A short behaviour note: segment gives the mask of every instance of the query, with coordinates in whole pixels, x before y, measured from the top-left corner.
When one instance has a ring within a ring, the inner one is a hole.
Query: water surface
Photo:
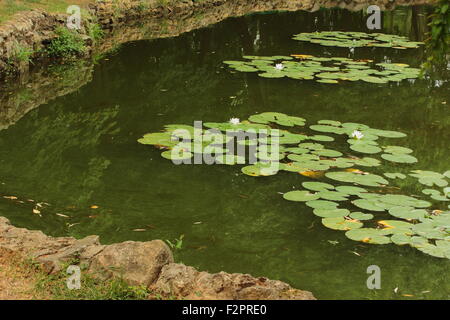
[[[6,130],[0,131],[0,195],[18,197],[22,202],[0,198],[0,211],[16,225],[41,230],[48,234],[80,237],[99,233],[104,244],[129,240],[174,239],[184,234],[183,249],[176,252],[176,260],[212,272],[243,272],[285,281],[295,287],[312,291],[318,299],[353,299],[406,298],[403,293],[418,298],[450,299],[450,261],[431,257],[409,247],[368,245],[347,240],[342,232],[326,229],[305,205],[284,201],[279,193],[298,188],[307,178],[286,171],[272,177],[256,178],[242,175],[238,166],[177,166],[160,157],[160,151],[136,142],[143,134],[160,130],[166,124],[179,123],[192,124],[194,120],[226,121],[234,116],[243,119],[258,112],[277,111],[306,118],[310,125],[321,118],[363,123],[372,127],[406,132],[408,137],[394,142],[414,149],[419,163],[413,167],[441,172],[449,169],[450,147],[449,82],[419,80],[379,85],[359,82],[334,85],[287,79],[264,79],[252,74],[230,73],[222,64],[223,60],[239,59],[243,54],[262,55],[310,54],[322,56],[340,56],[406,63],[417,68],[424,59],[423,49],[406,50],[357,48],[353,54],[347,49],[326,48],[292,40],[292,34],[322,30],[366,31],[364,14],[329,8],[314,13],[302,12],[261,14],[229,19],[208,28],[198,30],[173,38],[129,43],[100,61],[95,67],[92,80],[76,91],[55,99],[33,110]],[[419,41],[424,40],[426,7],[405,7],[384,14],[382,32],[400,34]],[[366,268],[374,263],[382,269],[382,290],[368,290]],[[32,213],[33,201],[46,202],[51,205],[42,209],[42,217]],[[390,171],[408,172],[412,166],[390,165]],[[423,187],[419,185],[407,185],[405,191],[418,194]],[[31,99],[24,88],[23,99]]]

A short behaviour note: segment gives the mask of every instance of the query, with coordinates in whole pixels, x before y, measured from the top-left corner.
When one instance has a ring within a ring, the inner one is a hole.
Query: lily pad
[[[313,194],[308,191],[291,191],[286,193],[283,196],[284,199],[291,201],[305,201],[303,202],[320,199],[318,194]]]
[[[386,154],[386,153],[381,155],[382,158],[389,161],[399,163],[405,163],[409,164],[418,162],[417,158],[416,158],[413,156],[405,154]]]
[[[334,189],[334,186],[330,184],[321,182],[303,182],[302,185],[305,188],[314,191],[324,191]]]
[[[328,228],[335,230],[349,230],[361,228],[364,224],[357,220],[349,220],[342,217],[331,217],[329,218],[323,218],[322,220],[322,224]]]
[[[314,200],[306,202],[306,205],[312,208],[317,209],[328,209],[332,210],[333,209],[337,209],[338,204],[334,202],[325,200]]]
[[[391,242],[390,238],[386,236],[382,230],[373,228],[358,228],[346,232],[345,234],[347,238],[348,238],[355,241],[360,241],[365,243],[376,244],[387,244]]]

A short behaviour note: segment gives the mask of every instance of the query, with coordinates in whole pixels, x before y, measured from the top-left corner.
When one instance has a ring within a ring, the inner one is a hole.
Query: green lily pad
[[[369,220],[373,219],[375,217],[371,214],[359,212],[353,212],[349,215],[350,217],[350,218],[362,221]]]
[[[388,178],[393,179],[397,179],[397,178],[401,179],[405,179],[406,177],[407,176],[401,173],[384,173],[384,177],[385,176]]]
[[[391,242],[390,238],[386,236],[382,230],[373,228],[355,228],[357,229],[350,230],[345,233],[346,237],[352,240],[356,241],[360,241],[365,243],[376,244],[387,244]]]
[[[367,192],[367,190],[363,188],[354,186],[339,186],[335,188],[337,191],[351,195],[357,195],[364,192]]]
[[[283,198],[290,201],[305,201],[303,202],[320,199],[318,194],[313,194],[308,191],[299,191],[295,190],[297,191],[292,191],[288,192],[283,195]]]
[[[316,150],[312,151],[312,153],[320,156],[327,157],[338,157],[342,156],[342,153],[338,151],[329,149],[322,149],[320,150]]]
[[[338,217],[342,217],[347,216],[350,212],[349,210],[345,209],[317,209],[317,208],[313,210],[313,213],[317,216],[324,218]]]
[[[385,153],[398,154],[408,154],[413,152],[414,151],[410,149],[405,147],[395,146],[388,146],[383,148]]]
[[[346,201],[348,196],[347,194],[336,191],[331,191],[327,190],[325,191],[321,191],[317,194],[319,195],[321,199],[333,201]]]
[[[351,201],[354,205],[362,209],[368,210],[371,211],[381,211],[379,212],[385,211],[385,208],[382,206],[380,206],[380,201],[376,200],[366,199],[359,199]]]
[[[410,220],[411,219],[417,220],[422,218],[426,216],[427,215],[427,211],[423,209],[415,209],[414,207],[394,206],[389,209],[389,213],[393,216],[398,218]]]
[[[412,170],[413,173],[409,174],[410,176],[418,178],[419,183],[432,187],[434,185],[438,186],[439,187],[444,187],[448,185],[448,183],[444,176],[439,173],[431,171],[416,170]]]
[[[324,175],[331,179],[343,182],[352,183],[358,184],[366,186],[376,186],[387,185],[390,183],[382,177],[374,174],[370,174],[364,175],[352,172],[328,172]]]
[[[397,163],[405,163],[409,164],[418,162],[417,158],[416,158],[413,156],[405,154],[382,154],[381,157],[386,160]]]
[[[305,188],[314,191],[324,191],[334,189],[334,186],[330,184],[321,182],[303,182],[302,185]]]
[[[342,217],[331,217],[329,218],[323,218],[322,220],[322,224],[328,228],[335,230],[350,230],[360,228],[364,225],[360,221],[354,220],[348,220]]]
[[[362,153],[370,154],[374,154],[378,153],[382,151],[382,149],[376,146],[368,144],[352,144],[351,146],[350,144],[350,149]]]
[[[333,209],[337,209],[338,204],[334,202],[325,200],[314,200],[306,202],[306,205],[312,208],[317,209],[328,209],[332,210]]]

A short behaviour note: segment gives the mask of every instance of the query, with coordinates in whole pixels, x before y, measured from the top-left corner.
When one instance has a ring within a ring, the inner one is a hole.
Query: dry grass
[[[15,14],[19,12],[32,10],[33,9],[41,9],[50,12],[55,12],[64,13],[69,5],[79,5],[82,7],[87,7],[88,4],[95,0],[0,0],[0,23],[8,20]]]
[[[39,278],[40,274],[29,265],[25,263],[22,257],[16,254],[8,252],[4,250],[0,250],[0,300],[19,300],[42,299],[47,298],[41,294],[38,294],[35,290],[35,285]]]

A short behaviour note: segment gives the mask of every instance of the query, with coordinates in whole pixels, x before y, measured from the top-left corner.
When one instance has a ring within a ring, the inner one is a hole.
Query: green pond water
[[[406,80],[399,83],[375,84],[358,81],[334,85],[289,79],[263,79],[254,74],[232,73],[221,61],[240,60],[243,55],[274,55],[309,54],[326,57],[338,56],[387,62],[407,63],[418,68],[424,57],[424,49],[356,48],[353,54],[347,48],[333,48],[292,40],[294,34],[319,30],[366,31],[363,13],[329,8],[314,13],[298,12],[261,14],[229,19],[210,27],[171,38],[129,43],[99,61],[95,67],[92,80],[76,91],[55,99],[29,112],[16,123],[0,133],[0,212],[18,226],[41,230],[50,235],[81,237],[97,233],[104,244],[128,240],[175,239],[184,234],[182,250],[175,250],[175,260],[211,272],[239,272],[286,281],[292,286],[311,291],[320,299],[450,299],[450,261],[429,256],[408,246],[364,244],[347,239],[343,232],[327,229],[306,205],[284,200],[280,193],[301,188],[301,183],[312,179],[294,173],[282,172],[270,177],[252,177],[241,174],[241,166],[199,165],[176,166],[161,157],[158,149],[136,143],[143,134],[159,131],[167,124],[193,124],[194,120],[224,122],[234,117],[245,119],[256,112],[275,111],[306,118],[308,126],[322,119],[364,123],[371,127],[406,132],[408,136],[391,143],[413,149],[419,162],[413,165],[385,164],[383,171],[408,173],[412,168],[442,172],[450,169],[450,121],[449,110],[450,98],[448,74],[433,80]],[[415,41],[424,40],[426,7],[405,7],[384,13],[382,32],[403,35]],[[381,267],[381,290],[369,290],[366,285],[367,269],[371,264]],[[399,181],[406,194],[419,194],[426,186]],[[41,216],[32,212],[35,204],[29,200],[49,203],[41,208]],[[19,199],[11,200],[2,196],[14,196]]]

